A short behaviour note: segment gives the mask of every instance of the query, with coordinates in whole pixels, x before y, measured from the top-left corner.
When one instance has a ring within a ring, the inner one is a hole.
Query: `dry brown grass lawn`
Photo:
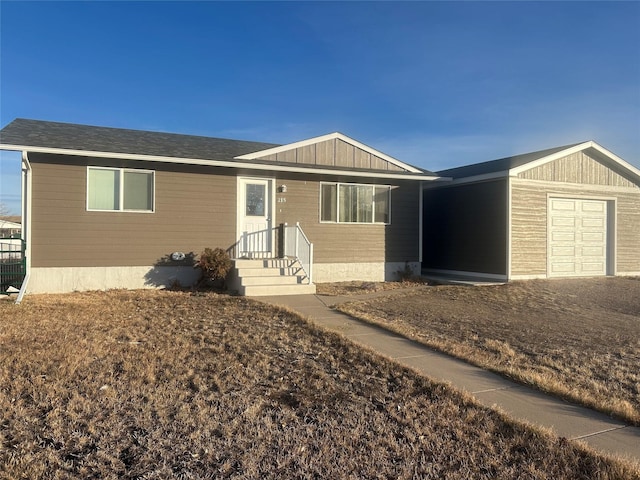
[[[20,306],[0,301],[0,479],[81,478],[333,478],[468,478],[587,479],[640,478],[639,469],[590,452],[567,440],[513,423],[498,413],[482,407],[458,393],[360,349],[329,333],[320,331],[292,313],[243,299],[207,294],[113,291],[109,292],[27,297]]]
[[[401,333],[438,349],[539,388],[640,425],[640,278],[588,279],[517,282],[502,286],[485,286],[481,287],[449,286],[426,287],[405,295],[343,305],[339,307],[342,311]]]

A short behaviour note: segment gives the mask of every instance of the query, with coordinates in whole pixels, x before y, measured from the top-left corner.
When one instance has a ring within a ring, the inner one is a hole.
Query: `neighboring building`
[[[0,239],[21,239],[21,228],[20,217],[12,216],[10,217],[0,217]]]
[[[594,141],[577,144],[437,172],[440,176],[453,178],[448,184],[426,185],[423,197],[423,268],[432,273],[505,280],[562,277],[617,275],[640,275],[640,171]]]
[[[293,283],[311,285],[311,267],[314,282],[390,279],[407,265],[418,273],[420,266],[420,220],[419,209],[422,182],[436,180],[438,176],[400,161],[338,133],[286,145],[282,145],[18,119],[0,131],[0,148],[23,152],[23,203],[29,292],[57,292],[93,289],[165,286],[177,281],[187,285],[196,279],[191,260],[206,247],[227,249],[234,258],[275,258],[292,243],[280,237],[284,224],[300,225],[313,247],[312,261],[301,257]],[[267,294],[267,289],[254,287],[253,293],[243,283],[238,289],[244,293]],[[254,276],[254,264],[243,264],[246,276]],[[258,285],[267,281],[252,279],[245,284]],[[316,287],[297,290],[314,291]]]

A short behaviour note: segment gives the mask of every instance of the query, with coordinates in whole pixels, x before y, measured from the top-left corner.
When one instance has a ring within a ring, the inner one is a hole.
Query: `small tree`
[[[10,215],[10,211],[8,207],[3,203],[0,203],[0,217],[5,217]]]
[[[199,268],[201,271],[201,277],[197,285],[199,287],[208,282],[215,284],[220,284],[224,289],[225,285],[225,279],[232,267],[232,262],[227,252],[220,248],[211,249],[206,247],[205,250],[201,253],[197,262],[195,263],[194,268]]]

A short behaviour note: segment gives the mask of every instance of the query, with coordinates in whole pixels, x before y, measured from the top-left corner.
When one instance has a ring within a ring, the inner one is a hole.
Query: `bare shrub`
[[[225,280],[232,267],[232,262],[227,252],[220,248],[210,249],[212,248],[206,248],[200,255],[193,268],[200,268],[202,276],[197,285],[199,288],[209,282],[217,286],[225,287]]]

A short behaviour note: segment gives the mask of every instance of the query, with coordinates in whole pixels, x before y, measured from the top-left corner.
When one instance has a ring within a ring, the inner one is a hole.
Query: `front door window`
[[[246,216],[256,216],[265,217],[265,193],[266,189],[264,184],[252,184],[248,183],[246,186]]]

